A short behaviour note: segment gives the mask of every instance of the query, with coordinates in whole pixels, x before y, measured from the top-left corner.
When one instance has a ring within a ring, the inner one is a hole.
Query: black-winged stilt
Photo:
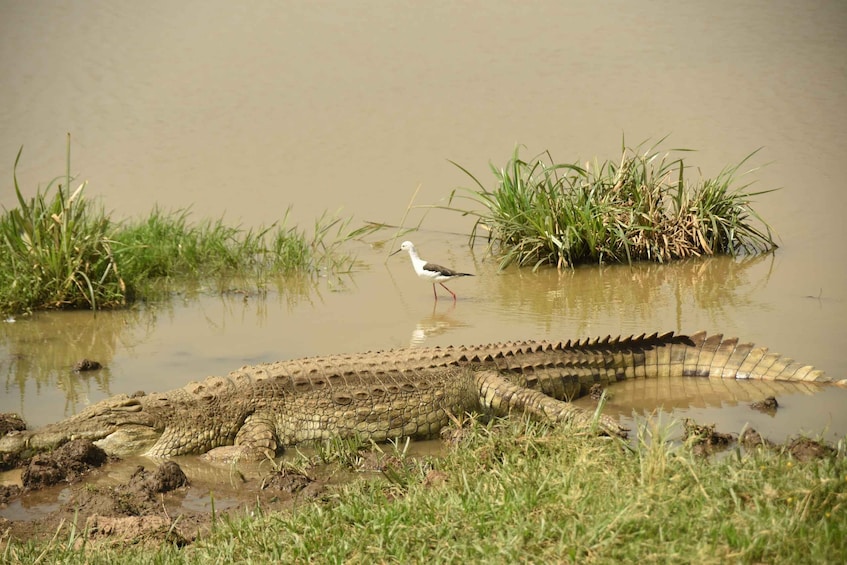
[[[435,300],[438,300],[435,283],[438,283],[448,291],[453,297],[454,301],[457,299],[456,294],[443,284],[445,281],[460,277],[469,276],[475,276],[471,274],[459,272],[421,259],[413,243],[409,241],[404,241],[399,249],[390,255],[393,255],[402,251],[408,251],[410,257],[415,271],[419,277],[432,283]]]

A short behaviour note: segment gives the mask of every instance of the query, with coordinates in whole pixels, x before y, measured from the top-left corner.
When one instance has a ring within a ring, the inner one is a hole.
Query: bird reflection
[[[414,347],[419,346],[423,346],[427,340],[433,337],[444,334],[454,329],[459,328],[467,327],[468,323],[455,319],[452,315],[456,306],[455,302],[449,305],[443,312],[437,312],[437,303],[433,304],[432,314],[420,319],[412,333],[410,341],[410,346]]]

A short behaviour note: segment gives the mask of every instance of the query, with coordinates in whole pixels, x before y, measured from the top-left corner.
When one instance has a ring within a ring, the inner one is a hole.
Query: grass
[[[806,563],[843,562],[847,552],[847,463],[843,451],[835,458],[801,462],[779,452],[732,453],[718,460],[695,457],[687,446],[667,443],[664,430],[641,429],[636,446],[595,436],[566,427],[551,428],[517,419],[497,420],[487,426],[474,421],[459,446],[442,459],[399,466],[390,476],[402,478],[355,481],[339,487],[319,502],[304,503],[287,513],[264,513],[259,509],[239,516],[221,517],[211,535],[181,549],[163,544],[151,550],[139,547],[73,550],[65,533],[45,544],[7,542],[0,555],[8,562],[30,562],[40,554],[43,562],[94,563],[316,562],[320,563],[421,562],[484,562],[488,563],[543,562],[615,563],[640,561],[678,563]]]
[[[13,177],[18,206],[0,215],[0,312],[11,314],[41,309],[66,308],[85,308],[96,309],[122,307],[134,301],[161,297],[173,281],[247,275],[257,278],[277,274],[315,273],[319,271],[346,272],[352,269],[354,259],[342,250],[343,243],[367,230],[349,231],[349,221],[324,215],[316,221],[311,236],[303,230],[288,225],[288,212],[271,227],[254,230],[226,225],[222,220],[191,223],[187,209],[166,213],[156,208],[144,219],[116,223],[99,207],[85,199],[85,182],[71,192],[70,141],[69,135],[66,174],[55,179],[29,199],[24,198],[16,173],[22,150],[16,156]]]
[[[39,190],[29,201],[23,197],[16,174],[12,176],[19,207],[5,212],[0,220],[0,310],[7,312],[15,312],[32,308],[92,307],[120,305],[124,303],[125,284],[119,273],[111,239],[112,223],[102,211],[84,199],[85,182],[71,192],[70,145],[68,151],[68,169],[65,176],[53,179],[44,191]],[[15,172],[22,153],[22,148],[15,160]]]
[[[240,278],[258,280],[273,274],[291,276],[326,269],[335,272],[349,272],[353,267],[353,258],[342,251],[340,246],[349,238],[345,233],[349,222],[324,216],[316,220],[312,237],[298,227],[288,227],[289,210],[273,227],[256,230],[228,226],[221,220],[192,223],[186,210],[165,213],[155,208],[145,220],[121,225],[113,236],[123,254],[122,269],[125,277],[132,281],[131,289],[143,289],[145,296],[157,294],[155,289],[170,281],[183,281],[187,279],[226,279],[236,276]]]
[[[714,178],[690,180],[686,175],[687,164],[674,154],[688,150],[658,151],[657,144],[645,150],[623,146],[621,160],[588,163],[584,165],[556,163],[548,151],[527,161],[520,158],[518,147],[504,168],[491,167],[496,180],[495,187],[490,191],[467,169],[456,163],[476,184],[475,189],[459,189],[451,194],[447,208],[477,218],[471,236],[471,244],[479,236],[487,237],[490,251],[501,254],[501,268],[513,263],[534,268],[547,264],[560,268],[586,262],[631,262],[641,260],[664,262],[693,256],[766,252],[776,248],[770,228],[751,207],[751,198],[771,191],[750,192],[748,184],[738,185],[739,179],[752,171],[741,172],[741,168],[756,152],[723,170]],[[474,209],[457,208],[452,204],[457,195],[482,206]]]

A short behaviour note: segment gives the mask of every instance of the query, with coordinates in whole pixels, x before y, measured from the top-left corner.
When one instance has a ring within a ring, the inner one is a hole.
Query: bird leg
[[[442,283],[439,283],[442,287],[446,289],[453,297],[454,301],[458,300],[457,299],[457,295]],[[434,290],[435,290],[434,284],[433,286]],[[437,295],[436,298],[437,300]]]

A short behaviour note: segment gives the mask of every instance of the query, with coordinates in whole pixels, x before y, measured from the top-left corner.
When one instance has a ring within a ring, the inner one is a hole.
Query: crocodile
[[[397,349],[355,354],[339,354],[246,366],[225,376],[213,376],[164,393],[117,395],[87,407],[75,415],[35,430],[12,432],[0,439],[0,454],[22,454],[51,449],[74,438],[88,438],[111,454],[141,453],[157,458],[203,453],[228,445],[240,457],[258,458],[273,455],[299,442],[356,436],[378,442],[398,438],[432,438],[457,415],[471,411],[498,416],[519,413],[538,420],[575,423],[608,435],[627,435],[616,419],[574,406],[567,401],[586,394],[597,383],[605,385],[626,379],[677,375],[712,378],[763,379],[837,383],[821,371],[737,339],[699,332],[691,335],[661,334],[562,341],[516,341],[484,345]]]

